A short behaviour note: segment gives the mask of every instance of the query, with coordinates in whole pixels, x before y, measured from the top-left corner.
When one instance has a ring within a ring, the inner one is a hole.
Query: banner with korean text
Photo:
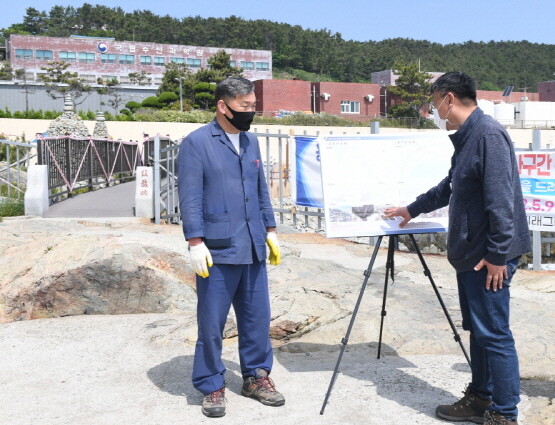
[[[517,151],[518,165],[525,206],[530,230],[555,232],[555,151]]]
[[[316,140],[319,146],[326,227],[326,236],[334,237],[378,236],[396,234],[446,232],[448,223],[448,211],[446,207],[427,214],[420,215],[403,228],[399,226],[400,218],[387,219],[382,216],[387,207],[408,205],[420,194],[435,186],[448,175],[453,148],[446,132],[431,132],[357,136],[338,136],[322,137]]]
[[[319,144],[316,137],[302,137],[298,136],[294,138],[295,148],[295,157],[291,164],[293,164],[292,174],[294,178],[292,186],[292,196],[296,205],[319,208],[323,208],[323,202],[322,183],[320,167],[320,161]]]

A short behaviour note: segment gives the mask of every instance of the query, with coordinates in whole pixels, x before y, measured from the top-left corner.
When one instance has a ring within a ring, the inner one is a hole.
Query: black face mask
[[[241,112],[233,110],[228,104],[224,102],[228,108],[231,113],[233,114],[233,118],[230,118],[224,115],[229,122],[237,129],[241,131],[248,131],[253,120],[256,112]]]

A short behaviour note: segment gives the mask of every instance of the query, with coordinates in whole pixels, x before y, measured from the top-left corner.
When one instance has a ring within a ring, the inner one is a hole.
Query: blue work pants
[[[470,348],[472,379],[470,388],[473,393],[484,399],[491,399],[493,404],[488,408],[501,414],[510,420],[515,420],[518,414],[517,405],[520,400],[520,381],[518,360],[515,344],[509,324],[510,282],[517,268],[519,257],[507,262],[508,279],[504,279],[503,287],[494,292],[492,289],[486,290],[485,286],[487,271],[486,266],[478,271],[470,271],[458,273],[457,277],[460,303],[463,321],[463,329],[470,331]]]
[[[221,359],[223,332],[231,304],[233,304],[237,322],[240,365],[243,377],[254,375],[254,371],[258,368],[271,371],[273,363],[273,356],[269,333],[270,319],[271,319],[266,262],[254,260],[253,264],[238,265],[216,264],[209,268],[210,275],[206,278],[197,277],[197,311],[198,339],[196,345],[192,377],[194,387],[204,394],[208,394],[225,386],[224,376],[226,369]]]

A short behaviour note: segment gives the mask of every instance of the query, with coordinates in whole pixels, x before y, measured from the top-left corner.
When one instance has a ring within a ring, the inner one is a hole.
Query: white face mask
[[[442,119],[440,118],[438,110],[434,108],[433,111],[433,120],[435,124],[438,128],[443,130],[447,130],[446,126],[447,120],[448,119]]]
[[[437,108],[433,107],[433,119],[435,124],[438,128],[443,130],[447,130],[446,125],[448,121],[448,117],[451,110],[451,106],[449,109],[444,119],[440,118],[439,113],[438,111],[441,106],[447,97],[445,95]]]

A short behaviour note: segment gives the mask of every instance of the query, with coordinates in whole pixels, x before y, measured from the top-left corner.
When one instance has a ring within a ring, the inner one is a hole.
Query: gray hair
[[[221,99],[235,99],[239,95],[246,95],[252,93],[254,90],[254,85],[251,81],[246,79],[242,77],[234,76],[230,76],[225,79],[218,84],[215,91],[215,100],[216,102]]]

